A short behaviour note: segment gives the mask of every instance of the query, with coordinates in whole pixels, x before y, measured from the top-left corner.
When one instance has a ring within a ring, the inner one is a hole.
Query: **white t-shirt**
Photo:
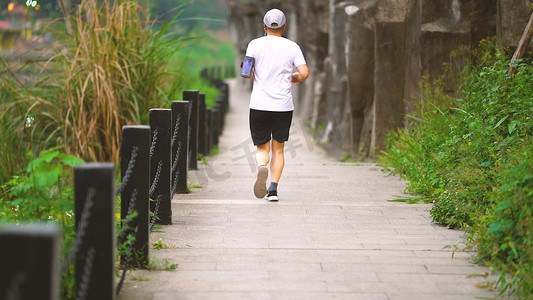
[[[255,110],[270,111],[293,111],[294,107],[291,90],[291,80],[294,68],[307,63],[299,46],[294,42],[286,38],[269,35],[252,40],[248,45],[246,55],[255,58],[254,79],[250,102],[250,108]]]

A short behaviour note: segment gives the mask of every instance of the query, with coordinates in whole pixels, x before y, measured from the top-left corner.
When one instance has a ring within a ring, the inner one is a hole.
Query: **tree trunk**
[[[509,70],[508,71],[508,75],[512,75],[515,71],[514,62],[517,60],[522,58],[526,52],[529,44],[533,35],[533,12],[525,29],[518,46],[515,52],[511,61]]]

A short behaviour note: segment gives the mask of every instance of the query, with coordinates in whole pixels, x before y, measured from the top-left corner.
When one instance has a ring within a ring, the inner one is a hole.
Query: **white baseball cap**
[[[284,14],[281,10],[277,9],[270,9],[265,15],[263,21],[264,23],[268,28],[275,29],[281,28],[286,23],[286,19]]]

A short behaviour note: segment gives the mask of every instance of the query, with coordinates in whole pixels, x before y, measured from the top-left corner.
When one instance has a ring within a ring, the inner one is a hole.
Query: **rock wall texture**
[[[318,138],[330,153],[336,156],[350,155],[359,160],[375,157],[383,149],[387,131],[404,126],[405,116],[419,99],[419,83],[423,76],[437,77],[441,74],[443,62],[461,67],[460,57],[451,62],[450,52],[461,46],[472,47],[484,38],[496,35],[503,45],[515,46],[529,19],[532,0],[283,0],[228,0],[228,24],[236,47],[239,65],[249,40],[264,35],[262,20],[264,13],[273,7],[285,11],[288,27],[285,36],[297,42],[302,48],[310,70],[310,76],[306,82],[296,85],[294,93],[297,114],[316,132]]]

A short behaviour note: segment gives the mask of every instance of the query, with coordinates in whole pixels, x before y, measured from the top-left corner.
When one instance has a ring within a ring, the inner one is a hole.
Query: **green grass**
[[[147,267],[148,270],[159,270],[168,271],[175,270],[178,268],[178,264],[172,263],[167,259],[160,259],[151,257],[149,260],[149,263]]]
[[[156,241],[157,242],[152,243],[152,248],[157,250],[168,249],[173,249],[177,248],[176,246],[168,244],[162,241],[162,239],[161,238]]]
[[[130,270],[130,276],[131,280],[140,282],[149,281],[152,279],[145,277],[141,274],[139,275],[134,272],[131,272]]]

